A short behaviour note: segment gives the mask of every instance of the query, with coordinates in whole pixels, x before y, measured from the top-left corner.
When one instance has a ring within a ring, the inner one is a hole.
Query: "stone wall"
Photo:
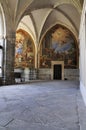
[[[79,69],[64,69],[64,80],[79,80]],[[39,69],[38,73],[39,77],[37,78],[44,80],[50,80],[51,78],[52,73],[52,69]]]
[[[38,69],[40,70],[34,69],[29,69],[27,68],[23,70],[21,69],[15,69],[14,73],[15,72],[20,72],[21,74],[21,78],[15,78],[15,81],[16,83],[21,82],[27,82],[31,80],[39,80],[37,79],[42,80],[52,80],[52,77],[53,73],[52,69],[45,69],[47,68],[43,69]],[[77,69],[64,69],[64,80],[79,80],[79,70]]]
[[[39,69],[38,72],[38,78],[42,80],[50,80],[51,78],[51,73],[52,73],[51,69],[45,69],[47,68],[43,69]]]
[[[64,80],[79,80],[79,69],[64,69]]]
[[[38,73],[37,69],[31,69],[27,68],[23,69],[19,68],[21,69],[16,69],[15,68],[14,73],[18,73],[19,74],[20,72],[20,77],[19,75],[15,75],[18,77],[15,77],[15,83],[26,82],[30,81],[31,80],[37,80],[38,78]]]

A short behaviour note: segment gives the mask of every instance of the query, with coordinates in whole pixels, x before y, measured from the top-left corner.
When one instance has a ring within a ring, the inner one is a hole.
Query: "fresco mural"
[[[21,30],[19,30],[18,32],[17,30],[16,36],[15,51],[15,68],[24,68],[28,67],[29,68],[33,68],[34,66],[34,49],[33,42],[30,36],[25,32]]]
[[[68,68],[77,68],[77,52],[75,41],[70,31],[67,29],[63,27],[59,26],[56,27],[48,32],[44,38],[41,45],[42,50],[40,58],[40,68],[51,68],[51,61],[64,61],[65,66],[63,67]]]

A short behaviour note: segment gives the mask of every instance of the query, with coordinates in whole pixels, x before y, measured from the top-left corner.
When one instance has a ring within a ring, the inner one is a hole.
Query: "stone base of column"
[[[9,72],[5,74],[7,75],[3,77],[2,80],[2,84],[5,85],[11,85],[15,84],[14,72]]]
[[[15,82],[14,78],[12,79],[13,78],[8,78],[10,79],[2,80],[2,85],[11,85],[15,84]]]

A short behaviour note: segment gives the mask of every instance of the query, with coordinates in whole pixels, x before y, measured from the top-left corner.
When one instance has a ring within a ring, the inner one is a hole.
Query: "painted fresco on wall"
[[[65,66],[63,67],[68,68],[77,68],[77,57],[76,46],[75,41],[72,35],[69,30],[63,27],[59,27],[61,26],[57,27],[56,29],[56,27],[48,32],[44,38],[42,43],[41,46],[41,50],[42,50],[40,58],[40,68],[51,68],[51,61],[64,61]]]
[[[34,49],[32,40],[30,36],[25,32],[21,30],[17,32],[16,35],[15,51],[15,68],[24,68],[28,67],[29,68],[33,68],[34,66]]]

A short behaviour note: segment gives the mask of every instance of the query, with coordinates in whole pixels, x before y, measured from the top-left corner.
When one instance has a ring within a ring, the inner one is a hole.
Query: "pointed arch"
[[[71,57],[71,60],[74,65],[70,66],[71,67],[67,66],[69,65],[69,61],[66,67],[66,62],[65,63],[65,68],[67,68],[67,67],[71,68],[76,67],[74,68],[78,68],[78,58],[79,50],[78,41],[76,37],[72,31],[71,29],[67,28],[67,27],[60,24],[57,24],[55,25],[50,28],[49,29],[42,38],[39,44],[39,45],[38,49],[40,53],[38,54],[41,55],[37,58],[40,59],[40,61],[44,60],[44,58],[45,55],[45,58],[48,62],[48,64],[50,60],[50,63],[52,59],[55,60],[56,60],[57,57],[55,58],[51,56],[52,54],[54,57],[54,54],[58,54],[57,53],[57,52],[53,53],[54,49],[55,45],[56,47],[56,40],[55,38],[53,42],[52,40],[54,39],[51,38],[54,31],[55,34],[55,29],[56,30],[57,28],[59,31],[59,28],[62,35],[64,36],[60,37],[60,38],[60,42],[59,39],[58,39],[57,44],[60,43],[61,43],[62,46],[66,46],[65,45],[70,43],[72,45],[70,50],[72,50],[72,46],[74,50],[72,51],[71,51],[72,53],[68,52],[70,53],[68,54],[70,58]],[[67,38],[66,37],[70,40],[67,41],[67,39],[63,40],[62,39],[63,39],[63,37]],[[48,65],[49,69],[51,67],[51,63],[49,64]],[[74,53],[74,60],[73,58],[71,54],[72,54],[73,53]],[[55,43],[55,44],[54,48],[53,46],[52,47],[53,43]],[[46,67],[44,66],[43,66],[40,64],[41,67]],[[57,37],[57,38],[59,38],[59,33]],[[42,45],[41,47],[42,43],[44,43],[43,47]],[[67,61],[63,58],[62,60]],[[68,36],[65,36],[66,33]],[[44,47],[44,50],[41,48]],[[64,52],[62,52],[63,53],[65,54],[65,50]],[[61,53],[61,52],[59,53],[58,53],[59,55]],[[43,54],[41,53],[44,53],[44,55],[43,57]],[[57,32],[56,34],[54,35],[57,35]],[[68,59],[68,60],[70,59],[69,57]],[[61,30],[62,28],[62,32]],[[67,32],[64,32],[65,31]],[[47,43],[49,44],[46,44]],[[43,51],[40,51],[41,50]],[[50,56],[49,54],[50,53]],[[41,56],[41,59],[40,58]],[[47,57],[49,58],[46,58]],[[76,62],[73,62],[74,61]],[[62,40],[62,42],[61,41]]]
[[[1,3],[0,5],[0,39],[4,37],[5,37],[6,33],[6,28],[5,21],[5,17],[3,9]]]
[[[6,30],[5,21],[5,17],[3,9],[1,3],[0,6],[0,77],[2,77],[2,74],[3,76],[5,66],[4,65],[4,60],[5,62],[7,61],[3,59],[6,57],[5,54],[5,41],[4,43],[5,40],[4,39],[6,35]],[[3,50],[3,48],[4,48],[4,49]]]

